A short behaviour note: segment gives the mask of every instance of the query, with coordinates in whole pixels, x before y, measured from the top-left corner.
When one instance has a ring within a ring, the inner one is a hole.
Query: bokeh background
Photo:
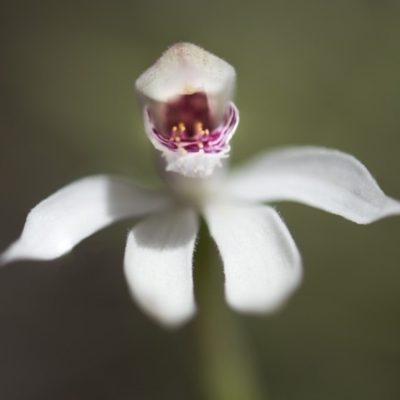
[[[400,199],[400,3],[395,0],[286,0],[205,0],[21,1],[1,1],[0,128],[0,250],[18,237],[29,209],[63,185],[86,175],[104,172],[127,176],[149,185],[157,183],[150,146],[145,137],[133,91],[133,81],[170,45],[178,41],[191,41],[226,59],[238,69],[237,104],[241,112],[241,123],[233,141],[232,165],[239,163],[264,148],[310,144],[335,148],[351,153],[366,164],[385,192]],[[123,278],[122,259],[129,222],[111,227],[82,242],[70,255],[50,263],[19,262],[0,270],[0,400],[201,399],[193,323],[176,332],[166,332],[144,316],[131,301]],[[305,268],[304,283],[281,314],[267,318],[237,317],[248,339],[258,373],[272,400],[400,399],[400,217],[383,220],[369,226],[358,226],[338,217],[297,204],[286,203],[277,205],[302,252]]]

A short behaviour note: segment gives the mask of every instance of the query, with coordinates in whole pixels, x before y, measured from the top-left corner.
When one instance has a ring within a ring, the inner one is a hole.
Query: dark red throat
[[[163,134],[167,137],[172,137],[178,130],[179,134],[187,138],[191,138],[206,130],[210,131],[214,128],[212,125],[207,98],[204,93],[199,92],[188,95],[183,95],[169,102],[165,105],[164,114],[165,121]]]

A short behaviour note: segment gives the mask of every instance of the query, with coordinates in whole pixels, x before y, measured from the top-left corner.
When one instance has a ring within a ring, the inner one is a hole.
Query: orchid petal
[[[267,206],[235,205],[224,203],[209,203],[203,211],[212,236],[216,242],[223,260],[225,275],[225,293],[228,304],[233,308],[239,311],[253,313],[261,313],[274,311],[281,306],[298,285],[300,282],[302,273],[300,256],[296,246],[286,226],[273,208]]]
[[[35,259],[50,260],[63,255],[68,252],[78,243],[95,232],[120,219],[142,215],[164,208],[168,201],[166,195],[148,191],[135,186],[129,182],[115,178],[100,175],[84,178],[70,184],[61,189],[32,209],[27,218],[21,237],[8,248],[0,257],[0,264],[21,259]]]
[[[156,63],[145,71],[137,80],[135,84],[136,89],[139,99],[143,104],[147,104],[154,107],[154,103],[166,102],[180,95],[191,94],[197,92],[202,92],[206,93],[211,106],[215,114],[220,114],[221,117],[227,103],[232,97],[235,88],[236,74],[234,68],[229,64],[220,58],[191,43],[177,43],[166,50]]]
[[[176,326],[180,325],[193,316],[196,310],[193,291],[192,262],[195,241],[198,228],[196,214],[191,210],[175,211],[171,210],[147,218],[136,226],[129,234],[126,248],[124,265],[126,278],[132,295],[144,311],[159,322],[167,326]]]
[[[400,202],[385,195],[364,165],[352,156],[335,150],[313,147],[283,149],[262,155],[235,171],[230,177],[227,187],[229,193],[239,198],[252,201],[277,201],[286,200],[300,202],[338,215],[360,224],[367,224],[388,216],[400,214]]]

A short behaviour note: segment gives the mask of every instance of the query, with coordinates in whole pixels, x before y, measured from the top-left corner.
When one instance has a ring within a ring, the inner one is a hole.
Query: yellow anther
[[[204,148],[204,144],[202,142],[198,142],[197,144],[199,148],[199,149],[203,149]]]
[[[179,137],[175,137],[175,141],[178,142],[182,141],[181,140],[181,138]]]
[[[199,121],[196,121],[194,124],[193,129],[194,127],[194,132],[198,135],[202,136],[205,135],[208,130],[203,130],[203,123]]]
[[[172,129],[172,136],[168,139],[171,141],[172,141],[176,140],[177,130],[178,130],[177,126],[173,126]]]
[[[204,134],[208,135],[209,134],[209,130],[207,129],[205,129],[204,132]]]
[[[178,125],[179,131],[181,133],[185,131],[186,129],[185,124],[182,122],[181,121]]]

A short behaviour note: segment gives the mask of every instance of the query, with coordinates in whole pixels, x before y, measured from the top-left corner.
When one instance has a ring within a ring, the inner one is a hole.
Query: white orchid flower
[[[179,326],[192,317],[196,311],[193,288],[192,261],[198,227],[197,214],[203,215],[221,254],[225,273],[225,292],[227,303],[235,310],[246,313],[266,313],[274,311],[284,303],[300,283],[302,275],[301,257],[286,226],[275,209],[262,203],[272,201],[297,201],[341,216],[357,223],[366,224],[391,215],[400,214],[400,202],[386,196],[364,166],[353,157],[339,151],[313,147],[283,149],[263,154],[228,174],[223,169],[206,179],[186,177],[174,172],[167,173],[166,188],[163,192],[143,189],[128,181],[104,175],[83,178],[63,188],[36,206],[29,214],[21,236],[0,257],[0,264],[23,259],[51,260],[66,254],[78,243],[95,232],[121,219],[142,216],[146,216],[128,235],[124,264],[125,275],[133,297],[147,314],[166,326]],[[193,160],[189,161],[167,156],[166,169],[176,170],[170,164],[179,161],[183,170],[177,170],[184,174],[195,165]],[[194,154],[201,168],[208,163],[201,158],[209,154],[189,151],[181,157]],[[171,48],[179,54],[187,46],[195,53],[210,55],[190,45],[181,45]],[[163,127],[163,103],[152,123]],[[151,74],[147,72],[139,79],[148,80],[147,88],[151,87]],[[167,86],[165,97],[159,99],[161,103],[171,95]],[[166,86],[175,76],[165,78]],[[191,68],[187,67],[187,77],[191,76]],[[154,78],[160,81],[162,77],[154,73]],[[207,97],[212,91],[205,87]],[[222,91],[216,90],[218,96]]]

